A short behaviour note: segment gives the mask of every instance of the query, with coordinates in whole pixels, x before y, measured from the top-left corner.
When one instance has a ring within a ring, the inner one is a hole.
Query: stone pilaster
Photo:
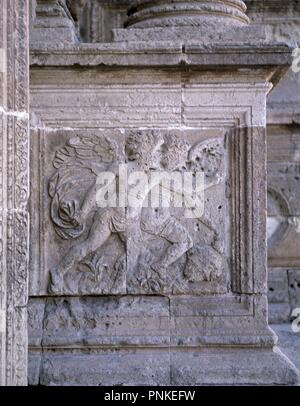
[[[0,322],[0,385],[27,385],[27,294],[29,218],[27,207],[29,186],[29,131],[28,108],[29,90],[28,79],[29,21],[29,0],[0,0],[0,9],[0,101],[0,216]]]

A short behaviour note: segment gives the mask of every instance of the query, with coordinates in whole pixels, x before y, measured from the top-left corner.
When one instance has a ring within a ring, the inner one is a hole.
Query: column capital
[[[239,0],[188,0],[184,1],[180,0],[136,0],[131,2],[128,12],[128,17],[125,26],[129,28],[177,27],[188,26],[201,26],[205,25],[220,26],[243,26],[249,24],[249,19],[246,14],[247,7],[243,1]]]

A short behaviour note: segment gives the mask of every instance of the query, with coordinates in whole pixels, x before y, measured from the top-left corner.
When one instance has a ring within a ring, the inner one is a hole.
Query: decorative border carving
[[[27,306],[28,294],[27,290],[29,239],[29,217],[27,208],[29,192],[29,123],[28,110],[29,88],[29,37],[28,33],[29,25],[29,0],[2,0],[1,5],[1,12],[4,16],[3,23],[3,30],[0,34],[2,43],[6,52],[6,69],[3,78],[5,94],[0,96],[3,101],[2,128],[1,185],[1,240],[2,256],[0,272],[0,283],[3,289],[0,293],[1,297],[1,315],[7,321],[2,324],[3,330],[1,345],[1,372],[0,381],[2,385],[27,385]]]

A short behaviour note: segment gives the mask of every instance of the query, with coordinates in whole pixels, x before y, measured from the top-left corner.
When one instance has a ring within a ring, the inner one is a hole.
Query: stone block
[[[289,268],[288,273],[289,293],[292,310],[296,308],[300,308],[300,270],[298,269],[290,269]]]
[[[291,323],[278,324],[272,325],[272,327],[278,336],[278,345],[280,349],[285,355],[291,359],[296,367],[300,370],[300,347],[299,332],[295,333],[292,329]]]
[[[239,385],[259,385],[263,375],[265,384],[270,385],[277,385],[284,381],[289,385],[293,385],[298,382],[297,369],[290,362],[287,358],[283,357],[279,349],[275,349],[272,354],[262,349],[254,352],[249,349],[241,349],[232,351],[231,349],[206,349],[204,350],[192,350],[187,353],[176,352],[172,360],[172,383],[175,385],[181,385],[192,386],[216,384]]]
[[[30,344],[31,348],[40,349],[45,347],[58,348],[64,347],[71,348],[78,346],[94,347],[105,346],[122,346],[169,345],[169,314],[168,299],[161,297],[112,297],[52,298],[45,299],[31,298],[29,308]]]
[[[286,323],[290,320],[291,308],[290,304],[288,303],[270,303],[268,307],[268,318],[269,322],[273,327],[273,324],[277,324]]]
[[[289,299],[288,278],[288,272],[286,269],[282,269],[270,268],[268,274],[268,299],[269,303],[289,303]]]
[[[263,349],[256,351],[249,349],[211,349],[173,350],[155,349],[141,351],[137,350],[103,350],[81,353],[76,350],[69,352],[60,352],[53,353],[45,351],[42,357],[40,384],[48,386],[76,386],[80,385],[93,386],[107,386],[113,382],[117,386],[145,385],[164,386],[194,386],[224,384],[231,385],[261,385],[262,375],[267,385],[277,385],[284,382],[288,385],[298,384],[297,368],[276,348],[272,354]],[[31,353],[30,358],[35,357]]]
[[[108,350],[103,349],[98,351],[81,353],[77,351],[49,353],[45,352],[42,358],[40,377],[40,384],[44,386],[77,386],[81,385],[90,386],[109,386],[113,382],[115,386],[144,386],[148,385],[159,386],[165,386],[170,384],[170,371],[169,354],[167,351],[153,350],[149,349],[144,351],[132,350],[112,349]]]

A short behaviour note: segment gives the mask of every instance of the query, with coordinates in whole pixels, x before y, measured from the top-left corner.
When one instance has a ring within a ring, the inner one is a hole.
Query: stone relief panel
[[[124,258],[125,254],[124,239],[120,238],[114,214],[117,210],[113,208],[98,208],[96,202],[97,183],[98,175],[111,170],[115,171],[119,163],[124,162],[124,141],[120,139],[115,139],[113,134],[106,135],[100,134],[88,136],[74,135],[67,138],[62,148],[55,149],[52,164],[54,171],[48,182],[48,193],[50,200],[50,221],[47,225],[54,228],[56,237],[64,251],[50,271],[48,289],[49,293],[79,293],[120,294],[125,293],[125,279]],[[119,215],[120,225],[125,222],[125,211],[121,208]],[[65,246],[62,241],[68,242]]]
[[[223,130],[131,130],[81,131],[55,131],[35,138],[35,152],[40,158],[40,202],[41,206],[39,260],[35,262],[36,269],[32,274],[40,274],[32,278],[31,294],[51,293],[56,294],[178,294],[223,293],[227,291],[228,270],[226,257],[229,247],[226,243],[226,212],[225,195],[227,150]],[[190,199],[199,198],[203,210],[193,208]],[[193,198],[186,190],[183,182],[190,178]],[[196,186],[200,179],[204,181],[202,189]],[[107,203],[109,195],[114,197]]]

